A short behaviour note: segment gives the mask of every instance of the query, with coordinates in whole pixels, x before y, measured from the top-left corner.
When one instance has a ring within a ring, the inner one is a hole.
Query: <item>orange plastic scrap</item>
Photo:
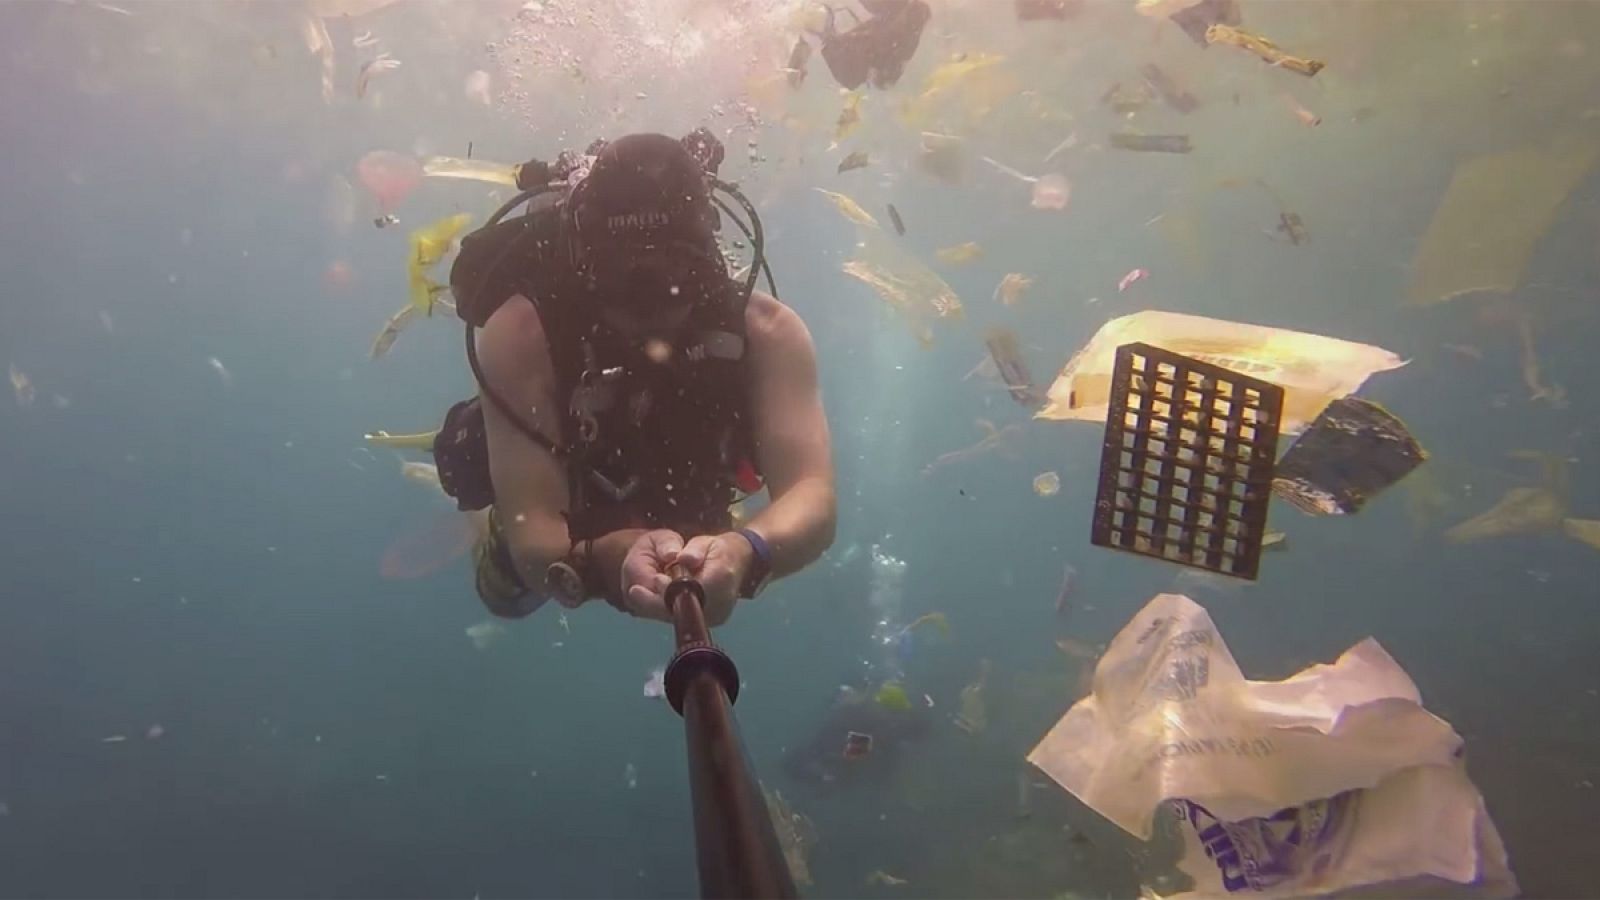
[[[1207,29],[1205,35],[1208,44],[1224,43],[1239,47],[1255,54],[1269,64],[1287,69],[1309,77],[1315,76],[1326,64],[1318,60],[1293,56],[1284,52],[1272,41],[1262,36],[1226,24],[1212,24]]]

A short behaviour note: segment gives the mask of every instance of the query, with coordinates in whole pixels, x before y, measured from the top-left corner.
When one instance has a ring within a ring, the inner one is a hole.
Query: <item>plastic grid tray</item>
[[[1140,342],[1119,347],[1113,372],[1098,491],[1091,531],[1093,544],[1250,580],[1256,579],[1272,488],[1283,397],[1282,387]]]

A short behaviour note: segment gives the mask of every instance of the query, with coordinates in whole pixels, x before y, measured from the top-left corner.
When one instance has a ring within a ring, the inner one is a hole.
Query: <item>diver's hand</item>
[[[723,625],[731,615],[737,602],[740,588],[754,558],[754,550],[748,539],[735,532],[712,536],[698,536],[691,539],[677,555],[677,559],[701,585],[705,595],[704,612],[707,625],[713,627]]]
[[[620,577],[620,592],[626,609],[635,616],[670,622],[671,616],[665,605],[664,597],[666,588],[671,581],[666,569],[678,560],[685,546],[682,536],[672,530],[656,529],[645,533],[635,540],[623,559]]]

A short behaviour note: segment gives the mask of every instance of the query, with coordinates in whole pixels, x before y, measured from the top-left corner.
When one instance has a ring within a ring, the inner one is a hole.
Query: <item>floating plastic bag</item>
[[[1161,311],[1144,311],[1109,321],[1065,366],[1048,391],[1048,402],[1035,418],[1105,422],[1117,347],[1138,341],[1285,387],[1281,426],[1284,433],[1299,433],[1333,401],[1357,391],[1370,375],[1405,365],[1397,355],[1381,348],[1308,333]]]
[[[385,150],[376,150],[364,155],[357,165],[357,174],[360,182],[376,200],[380,213],[391,213],[420,183],[424,173],[421,164],[411,157]]]
[[[1560,207],[1585,178],[1600,154],[1600,141],[1585,137],[1562,137],[1549,143],[1474,158],[1459,165],[1417,248],[1406,300],[1413,305],[1434,304],[1479,291],[1512,292],[1519,286],[1537,244],[1557,218]]]
[[[432,156],[423,161],[422,168],[423,174],[428,177],[463,179],[511,187],[516,187],[517,166],[509,164],[477,159],[465,159],[443,156]]]
[[[1497,833],[1459,759],[1462,741],[1447,723],[1424,710],[1414,683],[1373,639],[1362,640],[1330,665],[1316,665],[1280,682],[1246,681],[1205,610],[1181,594],[1159,594],[1118,634],[1096,667],[1092,695],[1076,703],[1027,758],[1082,801],[1133,835],[1149,840],[1158,808],[1173,814],[1186,846],[1180,868],[1193,879],[1196,892],[1207,895],[1308,896],[1371,886],[1396,887],[1407,896],[1436,896],[1449,885],[1467,886],[1478,896],[1514,896],[1516,889]]]

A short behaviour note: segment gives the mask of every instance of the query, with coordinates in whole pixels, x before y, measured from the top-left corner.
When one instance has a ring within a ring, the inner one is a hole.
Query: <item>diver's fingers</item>
[[[662,562],[663,566],[671,564],[684,549],[684,538],[676,532],[669,529],[657,529],[648,534],[652,551]]]
[[[629,589],[627,606],[634,616],[662,621],[672,621],[668,613],[662,595],[642,585],[635,585]]]
[[[677,557],[677,561],[693,571],[698,571],[704,564],[709,551],[715,540],[713,536],[697,536],[689,540]]]

